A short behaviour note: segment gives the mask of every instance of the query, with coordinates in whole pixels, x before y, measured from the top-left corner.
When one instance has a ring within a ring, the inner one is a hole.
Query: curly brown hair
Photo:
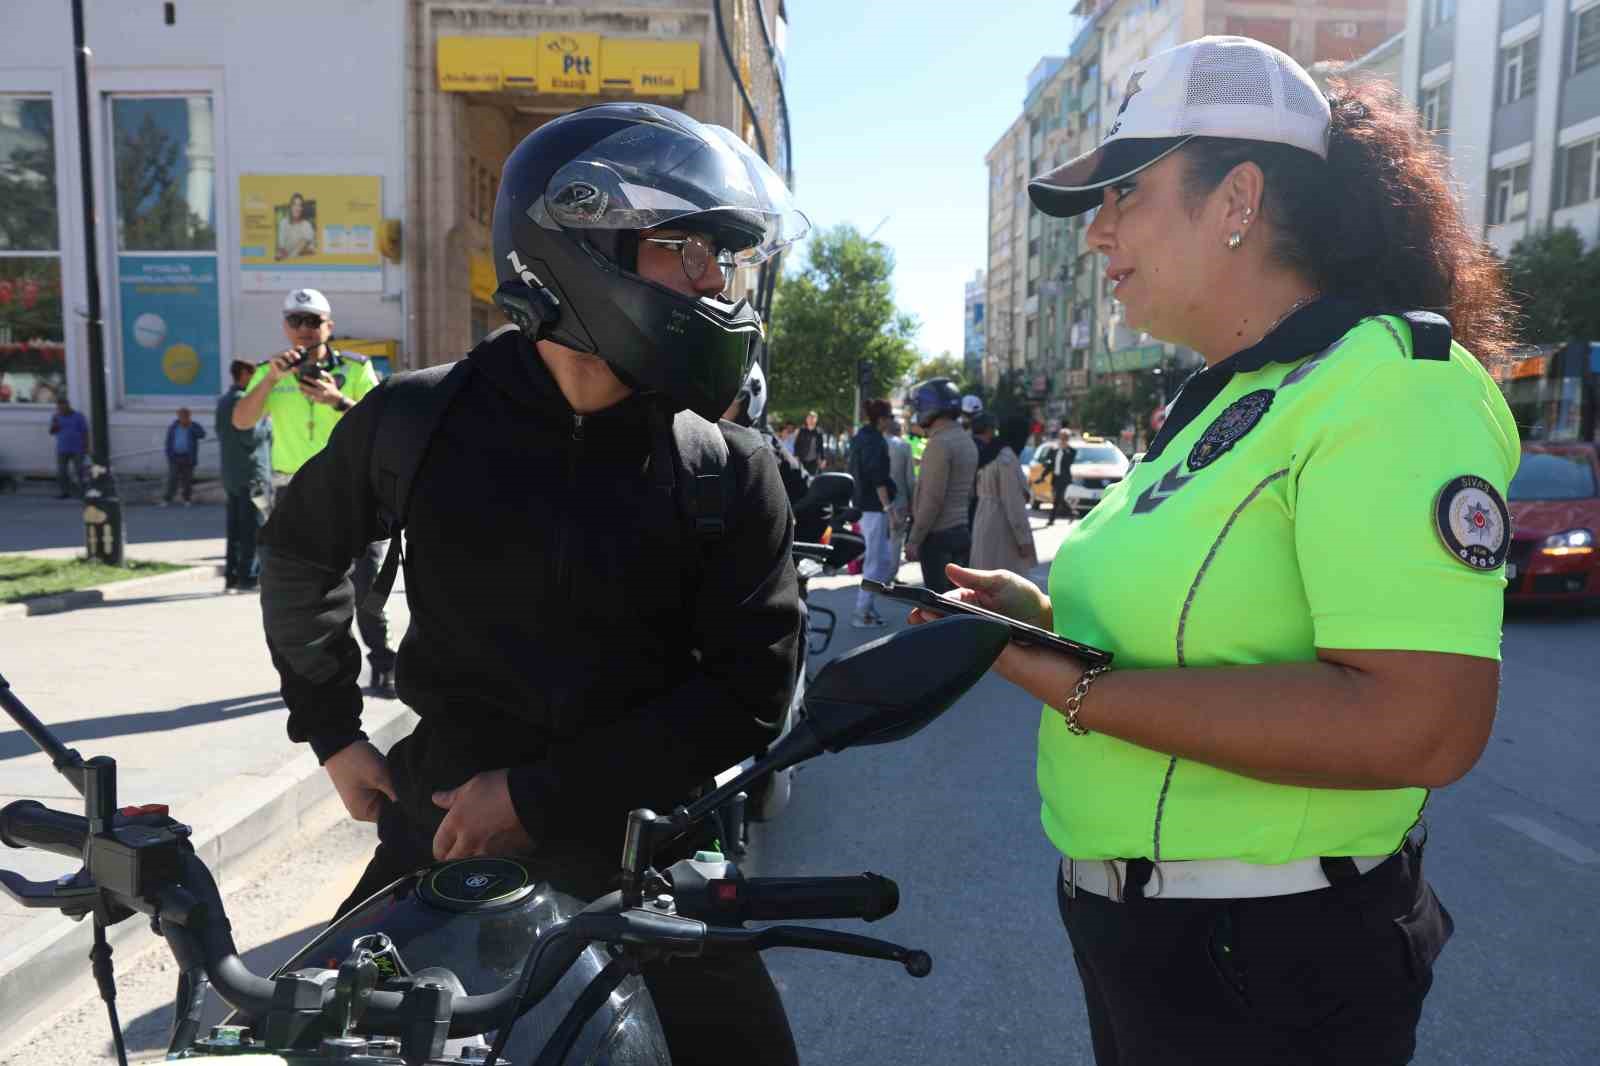
[[[1374,78],[1357,82],[1332,79],[1326,95],[1332,113],[1327,160],[1283,144],[1220,138],[1194,138],[1185,147],[1185,194],[1194,206],[1241,163],[1254,162],[1266,175],[1261,214],[1273,220],[1275,258],[1286,267],[1304,274],[1325,293],[1387,311],[1420,309],[1438,312],[1452,323],[1455,338],[1488,367],[1503,361],[1512,347],[1513,306],[1506,290],[1502,266],[1489,247],[1471,232],[1448,180],[1448,162],[1443,152],[1423,130],[1418,113],[1389,82]]]

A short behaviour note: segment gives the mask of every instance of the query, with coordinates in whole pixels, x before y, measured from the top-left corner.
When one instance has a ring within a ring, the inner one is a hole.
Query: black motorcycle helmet
[[[713,421],[720,417],[741,385],[763,323],[748,300],[685,296],[636,273],[640,232],[664,227],[705,234],[741,268],[760,264],[805,235],[810,224],[794,207],[783,181],[734,134],[663,106],[638,103],[609,103],[583,108],[552,120],[523,139],[505,162],[494,211],[493,242],[499,287],[493,300],[532,339],[543,338],[603,358],[629,385],[661,397],[673,411],[687,408]]]
[[[920,427],[927,428],[939,415],[959,416],[962,411],[962,396],[957,386],[948,378],[941,377],[928,380],[913,387],[911,400],[914,418]]]

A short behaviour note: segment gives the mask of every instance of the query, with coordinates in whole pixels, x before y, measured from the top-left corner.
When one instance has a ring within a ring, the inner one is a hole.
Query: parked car
[[[1065,503],[1069,514],[1075,518],[1093,508],[1100,500],[1105,488],[1125,478],[1131,464],[1129,458],[1113,443],[1096,435],[1069,440],[1075,454],[1071,470],[1072,482],[1065,492]],[[1058,446],[1054,441],[1039,445],[1028,472],[1035,506],[1041,507],[1053,504],[1053,467]]]
[[[1513,537],[1506,564],[1507,599],[1517,602],[1550,602],[1600,599],[1600,557],[1595,540],[1600,531],[1600,455],[1591,443],[1524,442],[1520,468],[1509,486],[1508,503],[1512,516]]]

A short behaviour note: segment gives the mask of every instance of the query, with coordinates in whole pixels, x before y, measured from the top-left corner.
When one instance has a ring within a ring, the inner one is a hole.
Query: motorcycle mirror
[[[855,534],[834,532],[828,542],[829,553],[825,565],[835,569],[842,569],[865,553],[865,539]]]
[[[853,494],[854,480],[850,474],[842,471],[829,471],[816,474],[810,482],[807,495],[814,498],[816,502],[824,504],[834,504],[847,503]]]
[[[833,753],[854,746],[892,742],[913,735],[939,716],[984,675],[1009,642],[1010,628],[1001,622],[967,616],[956,616],[910,628],[861,646],[828,662],[807,689],[805,699],[806,725],[822,748]]]

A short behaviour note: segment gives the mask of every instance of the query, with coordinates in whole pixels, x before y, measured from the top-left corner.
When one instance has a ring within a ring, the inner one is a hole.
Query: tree
[[[1102,436],[1117,437],[1133,416],[1132,400],[1112,385],[1096,384],[1088,390],[1078,405],[1078,415],[1082,431]]]
[[[179,163],[180,145],[147,114],[137,130],[123,137],[116,150],[116,175],[118,214],[122,227],[122,249],[163,251],[216,248],[214,229],[190,208],[182,182],[185,173]]]
[[[799,273],[780,279],[772,307],[770,376],[775,417],[797,421],[807,410],[816,409],[821,423],[835,432],[855,424],[858,413],[852,410],[858,358],[867,360],[874,384],[868,394],[888,394],[916,361],[913,338],[919,327],[915,318],[896,309],[891,290],[893,255],[883,244],[868,240],[847,223],[819,233],[811,239],[807,265]]]
[[[963,380],[964,368],[962,360],[952,354],[948,349],[937,356],[924,357],[913,369],[911,379],[913,383],[924,381],[939,377],[945,377],[961,386]]]
[[[1575,339],[1600,339],[1600,305],[1593,297],[1600,283],[1600,244],[1586,252],[1580,235],[1570,226],[1538,231],[1517,241],[1506,261],[1509,288],[1519,308],[1518,334],[1529,344],[1562,342]]]

